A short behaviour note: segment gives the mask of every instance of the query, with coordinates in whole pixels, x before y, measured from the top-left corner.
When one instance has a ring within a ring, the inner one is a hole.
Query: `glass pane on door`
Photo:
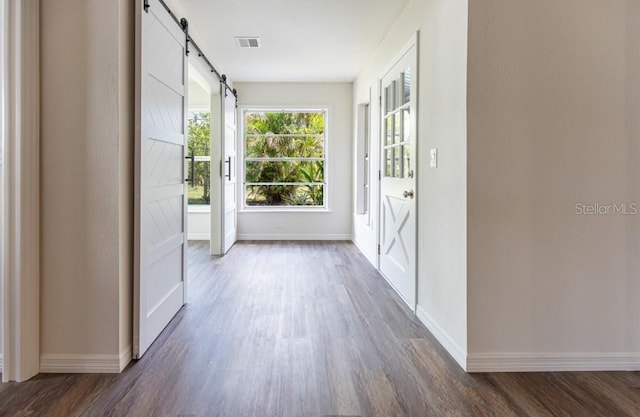
[[[396,151],[395,168],[396,177],[400,178],[404,177],[403,166],[402,168],[403,162],[403,152],[404,148],[402,145],[398,146]]]
[[[386,132],[385,145],[389,145],[393,144],[394,132],[394,118],[390,116],[386,118]]]
[[[406,178],[411,178],[413,174],[410,174],[412,168],[411,167],[411,147],[407,144],[408,145],[403,145],[403,170],[404,168],[403,177]]]
[[[385,89],[385,107],[386,113],[388,113],[392,111],[395,107],[395,93],[394,89],[395,85],[394,83],[390,83]]]
[[[411,130],[411,119],[410,110],[407,108],[402,111],[402,127],[403,125],[402,142],[404,143],[409,142],[410,138]]]
[[[402,113],[398,112],[394,114],[394,144],[399,144],[401,140],[401,127],[402,129],[401,120],[401,114]]]
[[[410,102],[411,96],[410,97],[411,81],[411,73],[410,69],[407,69],[402,75],[402,95],[400,103],[402,105]]]
[[[393,155],[393,148],[389,148],[385,149],[385,176],[388,177],[393,177],[392,165]]]

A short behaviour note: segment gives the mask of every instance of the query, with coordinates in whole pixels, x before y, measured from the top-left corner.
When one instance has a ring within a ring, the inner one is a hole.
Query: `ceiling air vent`
[[[260,48],[260,38],[256,37],[236,37],[235,39],[238,46],[238,47],[243,48]]]

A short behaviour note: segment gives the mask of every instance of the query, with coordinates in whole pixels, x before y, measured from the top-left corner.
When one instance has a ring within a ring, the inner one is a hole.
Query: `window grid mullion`
[[[273,137],[295,138],[302,137],[309,137],[324,138],[325,134],[281,134],[267,133],[265,134],[246,134],[245,137],[250,138]]]
[[[258,162],[262,161],[271,162],[294,162],[298,161],[303,162],[325,161],[326,158],[322,157],[246,157],[244,161],[251,162]]]
[[[244,185],[249,186],[259,185],[262,186],[273,186],[292,185],[297,186],[310,185],[315,186],[326,185],[326,182],[245,182]]]

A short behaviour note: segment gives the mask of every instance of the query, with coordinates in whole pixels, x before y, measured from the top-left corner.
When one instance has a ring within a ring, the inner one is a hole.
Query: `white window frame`
[[[299,106],[275,106],[253,105],[243,105],[238,107],[239,131],[240,136],[238,155],[240,161],[239,166],[239,177],[242,181],[238,181],[238,195],[240,199],[239,211],[244,212],[326,212],[330,211],[330,162],[329,153],[330,131],[329,131],[331,111],[331,106],[327,105]],[[245,192],[245,155],[246,137],[245,114],[248,112],[265,112],[269,113],[288,112],[303,112],[307,113],[312,112],[324,112],[324,187],[323,191],[324,205],[320,206],[247,206]]]

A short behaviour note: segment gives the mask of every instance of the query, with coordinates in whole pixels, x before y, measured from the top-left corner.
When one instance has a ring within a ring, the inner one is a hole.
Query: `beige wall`
[[[351,142],[352,122],[351,118],[352,98],[352,83],[236,83],[240,106],[271,106],[275,105],[290,106],[330,106],[328,133],[328,167],[326,171],[330,183],[328,194],[330,210],[326,212],[238,212],[238,238],[283,239],[350,239],[352,234],[351,214],[352,210],[352,179],[351,165],[352,153]]]
[[[99,354],[117,356],[131,344],[131,206],[132,104],[132,4],[124,0],[109,2],[62,0],[42,3],[41,19],[42,31],[42,130],[42,221],[41,354],[46,355],[70,354],[79,356]]]
[[[469,354],[514,353],[535,358],[537,354],[579,354],[611,356],[640,350],[640,244],[640,216],[610,215],[576,216],[575,203],[611,203],[640,202],[640,179],[638,122],[639,40],[638,2],[633,0],[538,0],[516,1],[476,0],[469,2],[468,135],[468,234]]]
[[[372,186],[371,205],[372,226],[377,222],[378,181],[376,164],[379,159],[379,79],[405,44],[419,30],[418,158],[417,165],[418,193],[418,315],[460,363],[464,363],[467,343],[466,282],[466,83],[467,0],[413,0],[391,28],[383,41],[354,83],[354,105],[367,102],[371,90],[372,102],[372,165],[370,182]],[[371,260],[375,260],[376,242],[376,227],[366,225],[366,217],[354,215],[354,241]],[[428,167],[430,148],[439,148],[439,167],[435,169]]]

